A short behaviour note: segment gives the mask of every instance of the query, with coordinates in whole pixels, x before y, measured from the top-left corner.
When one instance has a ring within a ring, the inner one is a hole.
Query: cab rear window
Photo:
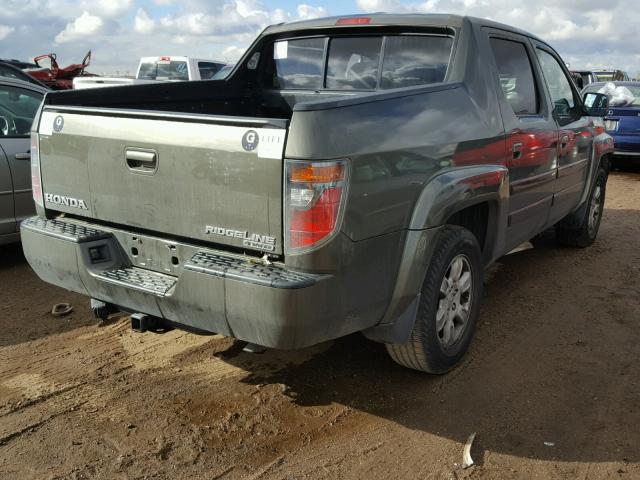
[[[386,89],[399,88],[443,82],[445,77],[449,62],[453,41],[453,37],[437,36],[393,36],[386,39],[381,78],[381,88]]]
[[[329,46],[326,80],[326,88],[337,90],[371,90],[377,88],[381,49],[382,37],[345,37],[332,39]]]
[[[273,47],[274,75],[271,80],[273,87],[284,89],[322,89],[323,73],[323,63],[326,38],[310,38],[276,42]]]
[[[138,78],[148,80],[189,80],[187,63],[184,61],[179,61],[159,60],[155,62],[146,62],[141,64],[139,69]]]
[[[267,56],[268,60],[264,70],[264,83],[267,88],[315,90],[361,90],[392,89],[443,82],[445,78],[450,59],[453,43],[452,36],[416,34],[410,35],[319,37],[276,41],[272,45],[272,54]]]

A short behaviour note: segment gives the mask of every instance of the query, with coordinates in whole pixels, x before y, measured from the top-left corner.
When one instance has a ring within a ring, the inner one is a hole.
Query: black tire
[[[483,265],[480,247],[475,236],[469,230],[456,226],[446,226],[442,231],[437,242],[434,256],[429,265],[423,284],[419,307],[414,326],[408,341],[403,344],[387,344],[387,350],[392,359],[399,364],[412,369],[433,374],[443,374],[455,367],[467,352],[474,333],[482,295],[483,283]],[[471,280],[470,296],[467,302],[469,314],[467,320],[460,329],[459,337],[451,344],[444,346],[437,328],[436,316],[441,301],[447,301],[440,292],[446,275],[451,273],[452,262],[461,256],[466,259]]]
[[[556,227],[556,239],[561,244],[574,247],[584,248],[593,244],[597,237],[604,209],[604,205],[606,193],[607,173],[605,169],[599,168],[596,174],[595,180],[591,189],[584,212],[577,227],[569,228],[565,227],[561,224]],[[597,209],[597,218],[593,218],[595,206]],[[595,198],[597,194],[599,198]]]

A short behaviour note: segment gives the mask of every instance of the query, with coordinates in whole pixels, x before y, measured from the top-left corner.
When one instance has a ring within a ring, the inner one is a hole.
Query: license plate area
[[[142,268],[168,274],[178,275],[182,269],[182,264],[190,258],[188,252],[185,252],[183,246],[173,242],[146,236],[129,234],[121,244],[130,260],[132,265]]]

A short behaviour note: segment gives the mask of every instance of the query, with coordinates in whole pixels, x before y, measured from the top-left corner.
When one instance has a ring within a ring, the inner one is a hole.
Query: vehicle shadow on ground
[[[89,299],[85,297],[42,282],[30,268],[24,256],[20,242],[0,247],[0,347],[14,345],[65,332],[96,323],[89,309]],[[50,313],[55,303],[70,303],[75,310],[67,316],[55,318]]]
[[[607,222],[597,243],[587,250],[558,247],[547,234],[533,248],[501,258],[488,276],[478,334],[469,355],[459,368],[444,376],[430,376],[402,368],[391,361],[383,346],[354,335],[332,342],[328,348],[300,365],[287,360],[287,354],[267,352],[261,356],[241,353],[237,344],[220,357],[251,372],[243,381],[250,384],[281,383],[298,406],[322,406],[337,403],[402,424],[407,427],[464,442],[470,433],[478,432],[474,453],[482,463],[483,451],[496,452],[528,458],[594,462],[640,460],[640,390],[635,373],[640,366],[636,348],[640,335],[637,326],[640,303],[640,258],[619,234],[622,224],[640,225],[640,211],[607,210]],[[635,275],[621,275],[622,264],[635,261]],[[626,249],[627,257],[614,249]]]
[[[0,247],[0,270],[11,268],[20,265],[27,263],[20,243],[12,243],[14,244],[5,245]],[[6,278],[5,281],[9,281]]]

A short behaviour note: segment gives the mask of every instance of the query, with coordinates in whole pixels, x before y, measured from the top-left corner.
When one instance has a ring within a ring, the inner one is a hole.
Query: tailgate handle
[[[125,158],[128,168],[139,173],[154,173],[157,169],[157,159],[158,157],[156,152],[152,150],[138,149],[133,149],[127,148],[125,151]]]

